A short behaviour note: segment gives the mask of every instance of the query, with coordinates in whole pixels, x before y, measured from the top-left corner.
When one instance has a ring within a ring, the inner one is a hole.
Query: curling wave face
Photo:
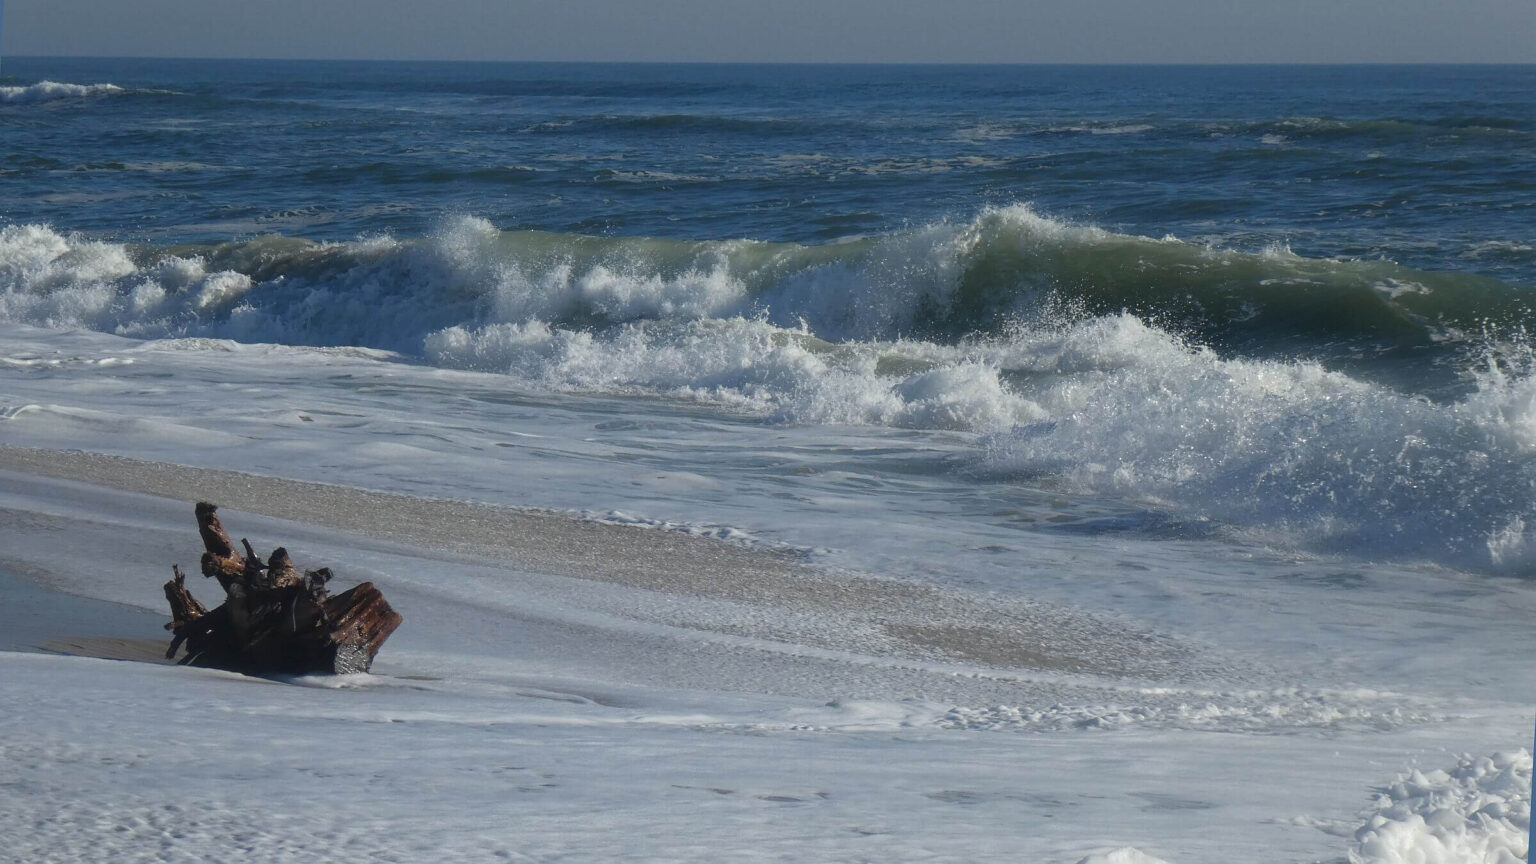
[[[1412,270],[1389,263],[1303,259],[1284,250],[1247,254],[1066,225],[1017,206],[986,210],[970,221],[827,245],[608,238],[498,230],[483,220],[462,217],[421,239],[375,238],[328,246],[279,236],[216,246],[156,248],[97,242],[32,225],[0,229],[0,319],[46,327],[84,327],[141,338],[197,336],[298,345],[381,347],[437,365],[507,374],[524,386],[553,391],[667,395],[784,423],[864,424],[983,433],[967,470],[979,476],[1148,503],[1306,547],[1383,556],[1414,556],[1479,568],[1523,567],[1536,513],[1536,389],[1520,324],[1528,315],[1521,290],[1487,278]]]

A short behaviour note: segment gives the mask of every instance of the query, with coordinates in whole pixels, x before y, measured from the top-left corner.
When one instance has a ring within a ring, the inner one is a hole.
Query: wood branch
[[[276,549],[264,564],[248,540],[241,539],[245,554],[240,556],[216,516],[216,506],[203,501],[195,510],[205,549],[201,562],[204,575],[218,579],[226,594],[224,603],[209,612],[188,592],[180,567],[173,567],[173,580],[163,587],[173,616],[167,628],[174,632],[168,658],[184,644],[187,652],[180,663],[259,674],[367,671],[382,644],[403,621],[371,583],[364,583],[333,597],[326,588],[333,575],[328,567],[306,571],[301,578],[285,547]]]
[[[248,588],[266,587],[265,582],[264,571],[266,566],[255,552],[247,538],[242,538],[241,543],[245,550],[244,565],[241,581]]]
[[[205,549],[200,561],[200,569],[205,577],[217,579],[227,593],[231,584],[244,578],[246,560],[235,551],[234,546],[216,514],[217,506],[207,502],[199,502],[195,509],[199,530]]]
[[[298,574],[285,548],[279,547],[271,554],[266,565],[266,578],[269,585],[275,588],[295,586],[302,584],[302,579]]]
[[[233,544],[216,514],[217,506],[208,502],[200,502],[195,505],[195,512],[198,522],[200,534],[207,552],[215,557],[224,558],[237,557]]]
[[[202,556],[200,563],[201,571],[205,577],[216,578],[223,589],[227,592],[232,584],[244,580],[245,564],[244,559],[237,556],[224,558],[218,557],[209,552],[205,552]]]
[[[177,566],[173,565],[173,580],[164,586],[166,597],[172,611],[172,621],[166,625],[166,629],[172,629],[205,616],[208,610],[185,588],[185,577]]]
[[[164,586],[164,592],[171,609],[172,620],[164,626],[173,632],[173,641],[167,653],[167,658],[174,656],[177,650],[185,640],[192,624],[208,614],[207,609],[191,595],[185,586],[185,578],[177,566],[173,565],[173,580]]]

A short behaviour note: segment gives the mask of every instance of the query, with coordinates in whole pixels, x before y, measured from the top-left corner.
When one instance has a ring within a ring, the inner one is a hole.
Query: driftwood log
[[[186,652],[179,663],[256,674],[283,673],[341,673],[368,671],[381,645],[403,620],[370,582],[331,597],[326,587],[332,575],[328,567],[299,573],[284,548],[278,548],[263,562],[247,540],[242,540],[243,554],[237,550],[219,520],[216,505],[204,502],[196,504],[198,527],[206,550],[200,560],[203,576],[216,579],[225,592],[225,603],[209,611],[190,594],[179,566],[173,566],[173,579],[163,586],[173,619],[165,626],[174,636],[166,656],[171,659],[184,644]]]

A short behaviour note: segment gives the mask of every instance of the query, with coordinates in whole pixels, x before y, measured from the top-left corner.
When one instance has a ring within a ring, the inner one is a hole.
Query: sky
[[[1039,0],[0,0],[5,5],[0,50],[12,55],[492,60],[1027,63],[1398,62],[1536,62],[1536,2],[1529,0]]]

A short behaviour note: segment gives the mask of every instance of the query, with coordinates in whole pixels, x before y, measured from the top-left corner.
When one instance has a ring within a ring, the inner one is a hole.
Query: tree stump
[[[191,595],[179,566],[173,566],[173,579],[163,587],[173,618],[166,626],[174,636],[166,656],[171,659],[184,644],[186,651],[179,663],[256,674],[346,673],[367,671],[382,644],[403,620],[370,582],[331,597],[326,586],[333,575],[328,568],[298,572],[284,547],[276,549],[264,563],[247,540],[241,539],[244,555],[237,551],[217,516],[217,506],[203,501],[195,506],[198,526],[205,550],[200,562],[203,576],[216,579],[225,592],[225,602],[210,612]]]

